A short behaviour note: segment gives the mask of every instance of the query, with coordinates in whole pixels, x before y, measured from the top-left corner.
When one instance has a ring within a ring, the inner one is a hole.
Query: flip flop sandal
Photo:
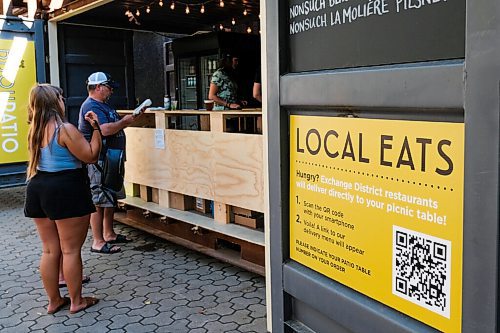
[[[54,314],[61,310],[64,307],[70,304],[70,298],[66,297],[63,297],[63,302],[57,307],[53,310],[51,311],[47,311],[47,314]]]
[[[127,237],[121,234],[117,234],[116,238],[114,240],[110,240],[106,242],[110,244],[125,243],[132,242],[132,240],[127,238]]]
[[[85,284],[89,282],[90,281],[90,277],[86,275],[85,274],[82,278],[82,284]],[[59,284],[59,288],[63,288],[68,286],[67,285],[66,282],[60,282]]]
[[[95,249],[91,247],[91,252],[105,254],[112,254],[120,252],[121,250],[119,247],[117,250],[117,248],[107,242],[100,248],[102,249]]]
[[[83,298],[85,301],[86,305],[82,308],[75,311],[70,311],[70,314],[75,314],[86,309],[87,309],[96,304],[99,302],[99,299],[98,299],[94,297],[85,297]]]

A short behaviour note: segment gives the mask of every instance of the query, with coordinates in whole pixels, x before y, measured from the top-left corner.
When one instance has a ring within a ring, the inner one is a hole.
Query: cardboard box
[[[254,217],[248,217],[239,215],[235,215],[235,223],[241,225],[246,226],[252,228],[262,228],[264,224],[264,220],[263,215],[258,217],[252,218]]]
[[[195,210],[200,212],[206,214],[210,212],[210,207],[209,200],[208,200],[201,198],[196,198],[195,201]]]
[[[252,210],[247,209],[234,206],[233,205],[232,210],[235,215],[239,215],[248,217],[252,217],[255,215],[253,211],[252,213]]]
[[[169,207],[172,208],[182,210],[190,210],[194,209],[194,198],[190,196],[185,195],[173,192],[169,192]]]

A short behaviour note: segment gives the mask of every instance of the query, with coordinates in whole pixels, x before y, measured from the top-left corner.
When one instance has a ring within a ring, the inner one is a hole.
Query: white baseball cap
[[[95,72],[90,75],[86,81],[87,85],[98,85],[98,84],[111,86],[109,87],[113,88],[117,88],[119,85],[112,78],[109,74],[102,72]]]

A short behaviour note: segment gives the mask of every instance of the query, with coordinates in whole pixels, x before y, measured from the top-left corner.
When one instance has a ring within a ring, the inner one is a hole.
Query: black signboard
[[[415,62],[463,58],[465,53],[465,0],[288,0],[288,19],[287,24],[290,72],[296,72]]]

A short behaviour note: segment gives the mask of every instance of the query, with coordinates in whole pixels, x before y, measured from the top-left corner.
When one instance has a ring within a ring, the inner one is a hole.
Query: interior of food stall
[[[79,106],[86,94],[84,83],[87,74],[92,68],[109,72],[118,81],[123,82],[123,86],[116,91],[111,101],[118,109],[130,109],[146,98],[150,98],[155,106],[161,106],[166,95],[178,100],[180,106],[186,109],[201,109],[203,99],[207,98],[207,81],[201,79],[201,75],[213,72],[220,56],[225,53],[233,53],[240,57],[239,73],[241,78],[240,90],[251,106],[259,106],[251,96],[251,84],[259,67],[260,49],[260,12],[258,0],[246,1],[200,1],[158,0],[154,1],[136,0],[131,1],[87,0],[78,0],[67,3],[57,10],[49,12],[49,33],[51,37],[51,53],[58,55],[50,59],[50,80],[71,90],[68,111],[70,121],[75,122]]]
[[[80,106],[87,96],[85,81],[90,73],[97,71],[109,72],[120,85],[108,102],[123,114],[129,113],[145,99],[150,98],[153,103],[138,122],[126,129],[127,142],[126,182],[127,198],[119,202],[121,210],[114,215],[116,220],[254,272],[265,275],[265,240],[264,146],[263,113],[259,102],[252,97],[252,88],[256,74],[260,69],[260,17],[259,0],[211,0],[207,1],[175,0],[133,0],[121,1],[99,0],[79,0],[61,3],[61,7],[47,13],[50,82],[61,86],[67,96],[67,113],[69,121],[76,123]],[[219,60],[228,53],[239,58],[238,77],[239,95],[249,103],[240,110],[207,111],[205,107],[211,76],[218,67]],[[164,104],[168,96],[169,105]]]

